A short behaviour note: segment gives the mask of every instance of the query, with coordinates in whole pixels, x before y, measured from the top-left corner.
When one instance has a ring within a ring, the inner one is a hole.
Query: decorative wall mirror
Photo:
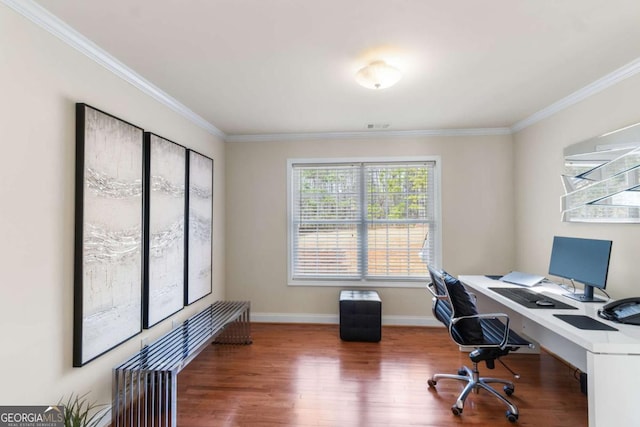
[[[640,123],[638,123],[615,131],[568,146],[564,151],[565,168],[562,178],[565,194],[561,197],[562,221],[573,222],[640,223]]]

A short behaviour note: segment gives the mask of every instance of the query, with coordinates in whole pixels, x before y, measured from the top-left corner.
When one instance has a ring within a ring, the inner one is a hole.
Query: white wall
[[[72,392],[79,393],[91,392],[89,398],[103,404],[111,402],[111,369],[139,348],[142,338],[152,338],[170,329],[172,320],[167,320],[81,368],[72,368],[74,231],[75,102],[84,102],[211,157],[215,161],[214,218],[214,295],[195,304],[175,315],[173,319],[183,319],[215,298],[224,298],[224,143],[141,92],[0,3],[0,145],[2,149],[0,160],[0,333],[1,341],[0,364],[3,368],[0,404],[52,404]]]
[[[525,129],[514,136],[516,166],[516,245],[518,269],[547,275],[553,235],[605,239],[613,240],[607,291],[614,298],[640,295],[640,270],[638,266],[638,255],[640,251],[640,224],[606,224],[566,223],[560,221],[560,198],[563,192],[560,176],[563,165],[563,150],[566,146],[640,121],[640,76],[636,75],[549,118]]]
[[[227,199],[227,294],[230,299],[251,299],[253,313],[290,315],[300,313],[308,315],[337,315],[339,289],[350,286],[346,282],[335,287],[304,287],[287,285],[287,268],[286,167],[288,158],[392,157],[440,155],[442,163],[443,267],[453,274],[472,273],[505,273],[515,262],[513,240],[514,225],[512,167],[512,140],[510,135],[494,136],[442,137],[261,142],[227,143]],[[430,316],[430,299],[424,289],[379,288],[383,304],[383,316]]]

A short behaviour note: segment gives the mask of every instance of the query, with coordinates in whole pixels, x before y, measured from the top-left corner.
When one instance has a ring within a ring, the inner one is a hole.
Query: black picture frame
[[[144,191],[145,208],[144,213],[144,281],[143,328],[149,328],[179,311],[184,307],[184,281],[186,266],[185,224],[186,220],[186,173],[187,151],[185,147],[172,141],[150,132],[144,132],[145,180]]]
[[[76,103],[76,137],[74,303],[73,367],[82,366],[136,335],[142,331],[143,201],[143,129],[107,113],[83,103]]]
[[[184,304],[189,305],[212,293],[213,235],[212,231],[213,221],[214,160],[193,150],[188,150],[187,161],[188,190],[186,200],[186,224],[187,228],[186,241],[187,268],[185,272]]]

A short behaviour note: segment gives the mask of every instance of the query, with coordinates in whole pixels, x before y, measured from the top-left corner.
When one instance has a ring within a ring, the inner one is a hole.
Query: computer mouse
[[[552,301],[546,300],[537,300],[535,305],[549,307],[549,306],[553,306],[556,304]]]

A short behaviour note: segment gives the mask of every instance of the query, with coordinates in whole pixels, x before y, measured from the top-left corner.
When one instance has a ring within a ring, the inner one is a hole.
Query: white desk
[[[510,315],[512,329],[527,336],[549,351],[564,359],[587,374],[589,422],[589,427],[628,426],[638,426],[640,414],[640,326],[623,325],[601,319],[597,315],[597,311],[604,303],[583,303],[561,296],[566,292],[556,285],[550,284],[538,285],[530,289],[578,308],[578,310],[566,310],[550,308],[529,309],[489,289],[491,287],[517,287],[506,283],[490,279],[484,276],[460,276],[459,278],[478,298],[478,304],[482,312],[491,311],[505,312]],[[552,315],[555,314],[587,315],[618,329],[618,331],[595,331],[579,329]]]

